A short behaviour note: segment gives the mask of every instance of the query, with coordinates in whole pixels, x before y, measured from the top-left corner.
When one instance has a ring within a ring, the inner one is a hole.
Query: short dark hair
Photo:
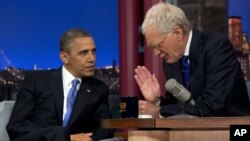
[[[60,51],[64,51],[69,53],[70,51],[70,46],[74,40],[75,38],[82,37],[92,37],[88,32],[82,29],[76,28],[72,29],[71,29],[65,32],[60,39],[59,46]]]

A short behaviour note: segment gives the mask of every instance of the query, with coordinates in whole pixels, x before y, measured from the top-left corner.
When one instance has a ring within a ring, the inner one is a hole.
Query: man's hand
[[[151,74],[149,70],[144,66],[138,66],[135,70],[135,76],[134,76],[136,81],[139,86],[142,93],[142,94],[147,101],[155,103],[159,101],[160,99],[161,94],[160,89],[159,83],[157,79],[154,74]]]
[[[139,100],[139,109],[138,107],[139,111],[139,114],[146,115],[152,115],[154,118],[158,118],[159,116],[160,107],[158,106],[153,103],[143,100]]]
[[[80,134],[76,134],[70,135],[70,137],[71,141],[92,141],[92,137],[90,137],[94,134],[90,133],[78,133]]]

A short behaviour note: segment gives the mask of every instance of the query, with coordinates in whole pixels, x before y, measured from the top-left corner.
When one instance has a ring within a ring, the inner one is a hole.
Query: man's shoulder
[[[196,31],[195,33],[199,35],[204,41],[207,41],[212,42],[210,41],[217,42],[223,42],[227,41],[225,42],[230,42],[228,37],[227,36],[227,35],[213,31],[204,31],[206,32],[197,30]]]
[[[83,78],[83,81],[85,79],[89,82],[87,83],[91,83],[93,85],[103,86],[107,86],[104,81],[101,80],[97,78],[93,77],[88,77],[90,78]]]
[[[24,76],[27,77],[33,77],[38,78],[36,77],[41,78],[45,78],[51,75],[52,74],[56,73],[60,74],[60,70],[58,69],[52,69],[48,70],[29,70],[24,72]]]

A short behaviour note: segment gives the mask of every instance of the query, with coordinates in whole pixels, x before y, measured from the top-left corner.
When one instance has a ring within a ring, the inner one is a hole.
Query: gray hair
[[[173,5],[167,3],[161,2],[152,6],[148,11],[142,25],[142,32],[144,35],[145,29],[149,26],[150,26],[154,25],[159,33],[163,34],[167,34],[171,32],[172,28],[176,26],[180,26],[183,30],[184,34],[188,33],[191,29],[192,28],[190,23],[185,14],[181,9]]]
[[[74,29],[71,29],[65,32],[60,39],[59,45],[60,49],[60,51],[64,51],[68,53],[70,53],[70,47],[74,40],[75,39],[79,37],[92,37],[88,32],[82,29],[77,29],[78,28]]]

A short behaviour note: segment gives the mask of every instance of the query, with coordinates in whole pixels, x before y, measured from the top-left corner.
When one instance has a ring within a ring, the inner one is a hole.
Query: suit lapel
[[[87,78],[83,78],[82,81],[80,88],[77,93],[77,95],[73,110],[68,124],[68,127],[70,127],[74,122],[85,107],[89,100],[91,96],[92,94],[93,96],[93,88],[92,90],[89,84],[89,81],[85,79],[89,79]]]
[[[181,65],[178,61],[176,64],[173,65],[175,65],[174,68],[175,71],[173,71],[173,76],[174,74],[173,78],[176,78],[176,81],[180,83],[184,82],[183,81],[182,78],[182,74]]]
[[[190,64],[190,74],[191,76],[189,82],[188,88],[190,88],[194,74],[195,74],[195,70],[196,71],[199,64],[200,59],[202,59],[201,56],[202,42],[203,42],[201,33],[198,30],[194,29],[193,30],[193,34],[190,46],[189,58]]]
[[[60,125],[62,125],[63,106],[63,101],[64,97],[63,92],[62,73],[61,69],[59,69],[51,73],[50,77],[49,86],[52,92],[52,94],[54,97],[58,117],[57,117]]]
[[[182,84],[183,80],[182,82],[182,75],[181,66],[179,62],[177,62],[173,64],[168,64],[165,62],[164,61],[165,74],[169,74],[166,76],[168,81],[170,79],[172,78],[176,80],[178,82]]]

